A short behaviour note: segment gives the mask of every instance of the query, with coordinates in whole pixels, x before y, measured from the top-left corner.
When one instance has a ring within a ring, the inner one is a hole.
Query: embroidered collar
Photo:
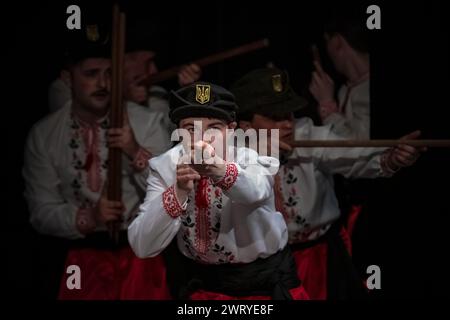
[[[109,112],[104,116],[96,120],[95,124],[82,120],[72,109],[71,113],[71,117],[80,127],[87,128],[95,126],[100,126],[100,127],[105,129],[109,127]]]

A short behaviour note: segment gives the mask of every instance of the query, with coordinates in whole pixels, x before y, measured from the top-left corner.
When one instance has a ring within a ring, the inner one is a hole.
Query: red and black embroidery
[[[310,234],[310,223],[301,215],[300,204],[301,200],[299,188],[299,179],[294,168],[285,165],[281,167],[280,172],[282,182],[281,184],[282,194],[284,199],[283,203],[286,210],[284,217],[288,226],[290,225],[292,230],[298,230],[298,231],[290,233],[289,237],[291,242],[295,242],[307,238]]]
[[[195,217],[196,223],[196,231],[195,242],[194,242],[196,250],[201,254],[205,254],[208,250],[211,244],[211,235],[210,231],[211,227],[210,218],[211,188],[212,186],[208,177],[202,177],[198,183],[195,194],[195,207],[196,213]]]
[[[219,181],[215,184],[220,188],[225,191],[231,188],[235,182],[237,178],[238,174],[238,169],[235,163],[228,163],[226,166],[226,171],[224,177]]]
[[[229,263],[233,262],[235,257],[234,256],[231,251],[229,251],[225,250],[225,247],[220,245],[216,243],[213,248],[213,252],[214,252],[218,255],[219,259],[218,257],[217,263]]]
[[[167,190],[163,192],[162,197],[163,202],[163,206],[166,211],[171,218],[176,218],[180,216],[183,212],[184,211],[177,198],[175,193],[174,186],[170,186]]]
[[[223,193],[221,188],[214,186],[211,179],[205,177],[202,180],[195,183],[195,192],[189,193],[187,209],[181,217],[182,227],[182,239],[187,253],[194,259],[198,261],[212,263],[224,263],[224,261],[232,261],[234,257],[229,250],[226,250],[224,246],[220,246],[216,242],[220,233],[221,223],[222,197]]]
[[[152,156],[152,154],[147,150],[141,147],[138,151],[132,164],[134,168],[138,171],[140,171],[144,170],[147,166],[149,160]]]
[[[85,209],[79,209],[76,214],[76,224],[78,229],[81,233],[86,234],[91,232],[95,230],[96,226],[93,213],[92,208],[89,208]]]
[[[94,126],[84,125],[72,114],[70,118],[69,126],[71,130],[68,146],[71,151],[71,167],[73,174],[73,180],[71,184],[74,196],[80,208],[89,208],[94,206],[96,197],[93,195],[100,192],[106,175],[107,163],[107,158],[108,154],[106,146],[106,131],[108,127],[108,119],[106,118],[102,121],[95,124]],[[84,195],[85,191],[92,192],[92,197]]]

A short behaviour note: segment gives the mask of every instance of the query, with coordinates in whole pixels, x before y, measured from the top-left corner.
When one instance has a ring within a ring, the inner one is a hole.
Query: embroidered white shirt
[[[30,211],[30,220],[35,229],[40,233],[68,238],[79,238],[84,236],[78,229],[92,223],[92,209],[99,199],[105,182],[108,154],[105,137],[107,126],[107,116],[93,128],[84,127],[72,115],[70,103],[49,115],[34,125],[29,134],[25,149],[25,161],[23,171],[25,182],[25,195]],[[162,122],[162,117],[160,113],[153,113],[143,107],[129,103],[128,108],[130,123],[138,143],[153,155],[158,155],[169,149],[170,141]],[[122,188],[122,200],[126,208],[122,228],[126,228],[128,224],[136,213],[139,205],[145,193],[145,184],[148,174],[148,170],[136,170],[128,158],[123,155]],[[105,226],[99,226],[97,230],[104,230]]]
[[[324,120],[324,124],[329,125],[336,134],[350,138],[359,139],[370,139],[370,80],[368,79],[352,87],[345,85],[340,88],[338,95],[339,106],[340,112],[332,113]]]
[[[279,163],[277,159],[266,157],[259,157],[255,151],[244,148],[238,148],[236,162],[228,165],[228,172],[223,180],[215,185],[209,179],[207,193],[208,200],[206,210],[198,207],[198,181],[189,196],[186,211],[182,209],[176,198],[173,187],[176,182],[176,163],[183,154],[183,146],[179,144],[161,156],[150,160],[151,173],[148,179],[147,194],[144,202],[140,208],[139,214],[129,227],[128,232],[129,241],[135,253],[140,257],[148,257],[157,255],[177,236],[178,247],[185,256],[206,263],[216,264],[225,263],[248,263],[260,257],[265,258],[284,248],[287,242],[287,229],[282,215],[274,209],[273,177],[268,170],[268,166],[278,168]],[[252,162],[257,164],[246,165],[242,162],[247,155]]]
[[[380,164],[381,155],[387,148],[296,148],[285,163],[280,166],[279,174],[284,202],[284,213],[288,228],[290,243],[303,242],[316,239],[325,233],[334,221],[338,219],[340,212],[337,199],[334,191],[333,174],[341,174],[348,178],[372,178],[388,176],[392,174],[383,170]],[[314,126],[311,120],[306,117],[295,122],[295,140],[335,140],[344,138],[335,134],[329,126]]]

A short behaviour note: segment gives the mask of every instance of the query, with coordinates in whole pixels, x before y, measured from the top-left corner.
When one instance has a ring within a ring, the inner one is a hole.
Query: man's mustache
[[[104,89],[105,90],[99,90],[93,93],[92,96],[100,96],[109,95],[110,92],[109,91]]]

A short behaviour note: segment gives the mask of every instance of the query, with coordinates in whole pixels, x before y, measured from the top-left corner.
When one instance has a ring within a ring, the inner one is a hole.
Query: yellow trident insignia
[[[196,85],[196,101],[200,103],[200,104],[204,104],[210,101],[210,85]]]
[[[283,87],[281,79],[281,75],[280,74],[276,74],[272,76],[272,82],[273,90],[276,92],[281,92],[283,91]]]
[[[99,34],[98,26],[96,25],[87,25],[86,28],[86,35],[88,40],[92,42],[94,42],[98,41],[100,37]]]

